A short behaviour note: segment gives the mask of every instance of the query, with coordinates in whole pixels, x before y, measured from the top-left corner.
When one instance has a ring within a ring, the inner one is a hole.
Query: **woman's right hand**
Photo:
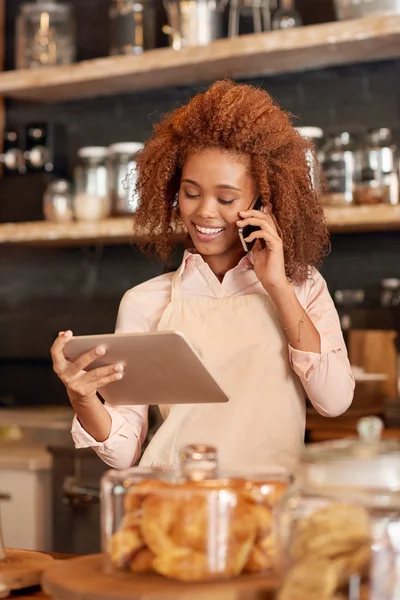
[[[59,378],[65,385],[70,401],[74,408],[78,406],[83,406],[97,398],[96,393],[101,387],[123,378],[123,366],[119,364],[115,364],[97,368],[89,371],[85,370],[91,363],[106,352],[103,346],[99,346],[79,356],[76,360],[72,362],[67,359],[64,354],[64,348],[73,335],[72,331],[68,331],[59,333],[51,348],[51,353],[54,371]]]

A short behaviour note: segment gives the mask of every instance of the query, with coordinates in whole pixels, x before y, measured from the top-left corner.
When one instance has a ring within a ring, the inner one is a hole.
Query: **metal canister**
[[[223,36],[223,19],[222,8],[224,5],[217,0],[164,0],[164,4],[168,18],[168,25],[162,30],[170,36],[170,44],[174,49],[178,49],[189,46],[203,46]]]
[[[112,0],[109,11],[110,31],[110,55],[131,54],[140,54],[145,50],[156,48],[157,34],[157,29],[156,8],[153,0]]]

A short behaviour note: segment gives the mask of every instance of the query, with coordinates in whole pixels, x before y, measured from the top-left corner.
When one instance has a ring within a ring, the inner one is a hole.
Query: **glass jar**
[[[396,146],[392,142],[392,133],[390,129],[386,128],[373,129],[368,132],[365,145],[361,153],[361,164],[363,173],[368,171],[370,179],[375,187],[379,187],[382,191],[382,202],[394,205],[399,204],[399,184],[398,161],[398,155]]]
[[[383,423],[377,417],[368,417],[360,420],[358,427],[360,439],[312,444],[306,448],[292,488],[285,496],[276,512],[277,536],[284,574],[279,600],[289,598],[361,600],[394,600],[399,597],[400,589],[396,566],[399,562],[400,552],[400,443],[395,440],[380,440]]]
[[[22,3],[16,22],[16,69],[41,67],[52,65],[65,65],[74,62],[76,55],[75,24],[72,4],[60,2],[53,0],[39,0],[35,2]]]
[[[311,182],[314,189],[318,194],[322,191],[320,167],[316,160],[321,161],[322,155],[321,141],[323,137],[323,130],[317,127],[297,127],[296,130],[303,138],[311,142],[314,146],[314,153],[311,149],[307,150],[306,157],[310,172]]]
[[[358,167],[356,161],[355,144],[353,139],[348,132],[343,132],[338,135],[331,137],[327,142],[323,149],[324,158],[323,163],[323,170],[329,192],[322,200],[325,204],[340,205],[348,205],[353,203],[353,189]]]
[[[381,306],[386,308],[391,307],[400,307],[400,279],[396,278],[388,278],[381,281]]]
[[[354,192],[354,197],[355,203],[362,205],[368,205],[388,202],[389,187],[375,177],[374,171],[370,168],[366,167],[362,169],[360,179],[356,184]]]
[[[143,144],[136,142],[115,143],[109,147],[109,175],[110,195],[112,203],[112,210],[115,215],[125,215],[132,214],[136,211],[138,204],[138,197],[136,189],[136,154],[143,148]]]
[[[109,195],[109,191],[107,161],[109,152],[106,147],[95,146],[93,147],[84,147],[78,150],[78,156],[79,160],[74,171],[74,176],[75,192],[73,202],[74,210],[74,214],[77,220],[92,221],[105,218],[110,215],[111,209],[111,203]]]
[[[120,55],[124,54],[133,55],[141,54],[145,50],[156,48],[157,34],[157,19],[156,8],[153,0],[112,0],[109,11],[110,31],[110,55]]]
[[[57,222],[70,222],[73,218],[72,192],[71,185],[66,179],[59,179],[48,184],[43,197],[43,212],[46,220]]]
[[[272,511],[278,500],[287,488],[288,480],[284,474],[243,474],[223,472],[219,470],[216,449],[195,444],[180,451],[180,464],[175,468],[134,468],[124,471],[109,470],[103,477],[101,484],[102,544],[105,557],[105,569],[109,572],[121,571],[134,574],[156,573],[167,578],[185,581],[202,581],[237,577],[243,573],[271,573],[275,568],[275,545],[272,527]]]
[[[272,30],[287,29],[302,26],[302,19],[299,13],[295,7],[295,0],[280,0],[279,7],[272,15],[271,26]]]

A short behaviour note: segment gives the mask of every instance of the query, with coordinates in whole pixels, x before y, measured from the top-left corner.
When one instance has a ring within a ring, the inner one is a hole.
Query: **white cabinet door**
[[[51,470],[28,470],[0,468],[0,496],[8,498],[0,502],[0,510],[4,542],[4,546],[30,550],[51,551],[52,529]]]

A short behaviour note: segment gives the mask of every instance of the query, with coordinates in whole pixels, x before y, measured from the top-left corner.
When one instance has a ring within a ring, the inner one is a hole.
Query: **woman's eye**
[[[220,203],[224,205],[228,205],[232,204],[235,200],[236,199],[228,200],[218,199],[219,203]]]
[[[189,198],[190,199],[198,198],[200,196],[197,194],[191,194],[187,191],[185,189],[184,193],[185,197]]]

